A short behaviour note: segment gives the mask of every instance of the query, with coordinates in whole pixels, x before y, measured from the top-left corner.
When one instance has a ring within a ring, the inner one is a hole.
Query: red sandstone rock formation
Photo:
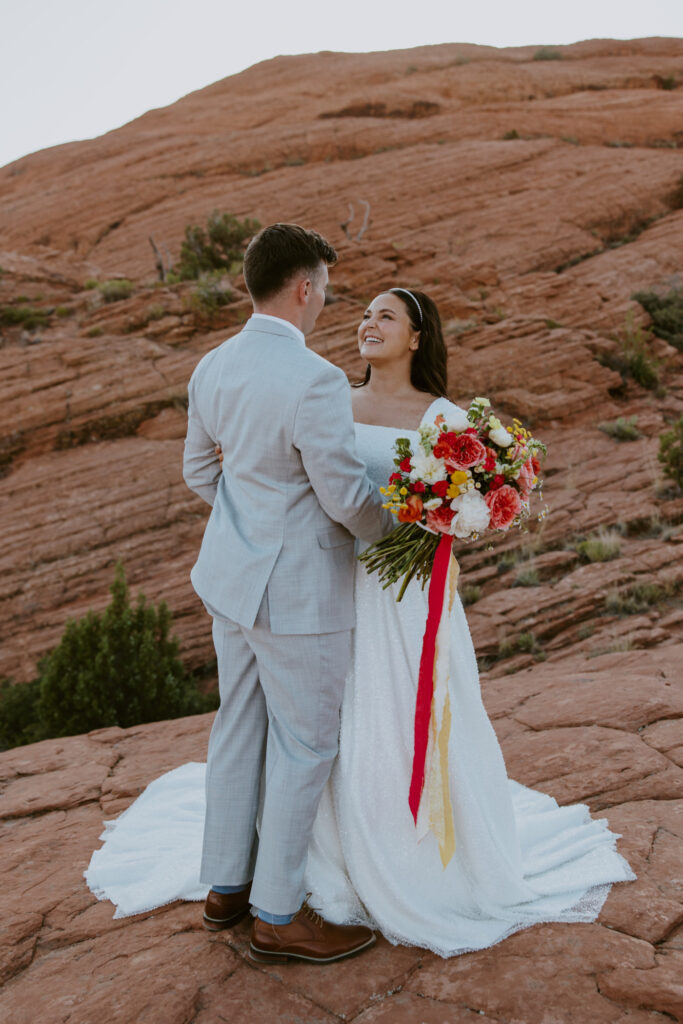
[[[683,232],[680,185],[683,168],[683,41],[650,39],[632,42],[595,41],[559,48],[562,60],[533,60],[537,47],[509,49],[450,45],[371,55],[326,54],[270,60],[95,140],[36,153],[0,170],[0,306],[25,298],[48,315],[45,327],[0,327],[0,515],[5,543],[0,562],[0,674],[29,680],[39,657],[58,641],[67,618],[105,605],[116,559],[124,561],[132,587],[171,604],[187,663],[200,667],[213,659],[208,620],[187,579],[204,525],[207,508],[184,487],[180,469],[187,379],[200,356],[243,323],[250,306],[240,277],[231,281],[233,299],[210,328],[191,306],[192,285],[159,286],[148,236],[176,259],[186,223],[202,223],[214,208],[267,222],[291,219],[320,229],[340,250],[331,297],[310,344],[353,375],[361,373],[354,337],[361,306],[383,286],[422,287],[440,303],[448,345],[451,392],[456,401],[487,393],[502,412],[526,417],[549,446],[545,495],[552,514],[528,533],[462,551],[463,582],[481,588],[467,615],[484,665],[483,690],[513,777],[568,801],[583,800],[609,817],[640,880],[614,890],[597,925],[537,927],[485,952],[444,963],[418,951],[386,947],[335,969],[258,972],[244,963],[246,932],[209,938],[198,929],[197,907],[173,907],[131,922],[118,922],[84,890],[81,875],[105,817],[119,813],[157,772],[203,755],[210,720],[199,718],[52,742],[0,755],[6,830],[5,986],[0,1008],[12,1021],[197,1021],[270,1019],[316,1021],[631,1021],[642,1024],[683,1016],[680,864],[683,796],[680,664],[683,612],[672,597],[620,615],[613,596],[653,582],[673,594],[682,577],[681,501],[664,483],[657,460],[658,435],[681,410],[681,354],[656,340],[665,392],[648,391],[604,365],[623,331],[648,322],[633,292],[682,284]],[[599,526],[620,531],[620,557],[584,565],[574,544]],[[121,276],[134,282],[131,298],[107,304],[85,282]],[[620,444],[597,427],[619,416],[637,416],[642,439]],[[531,567],[539,585],[514,586]]]

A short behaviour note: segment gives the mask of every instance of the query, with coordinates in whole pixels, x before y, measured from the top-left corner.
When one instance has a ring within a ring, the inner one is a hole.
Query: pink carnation
[[[507,530],[521,510],[522,502],[518,491],[510,485],[505,484],[497,489],[486,494],[485,499],[490,511],[490,529]]]

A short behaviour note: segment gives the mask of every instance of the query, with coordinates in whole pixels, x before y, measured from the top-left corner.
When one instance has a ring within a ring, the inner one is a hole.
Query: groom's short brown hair
[[[256,301],[263,301],[277,294],[295,274],[302,272],[315,272],[322,262],[332,267],[337,261],[337,252],[318,232],[305,229],[295,224],[279,223],[264,228],[250,242],[245,254],[243,271],[246,284],[252,298]]]

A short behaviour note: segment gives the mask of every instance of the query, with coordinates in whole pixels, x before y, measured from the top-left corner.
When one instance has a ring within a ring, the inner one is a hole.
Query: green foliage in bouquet
[[[216,707],[216,695],[201,695],[178,657],[178,640],[170,635],[171,613],[163,601],[156,607],[139,594],[135,606],[131,604],[123,567],[119,562],[111,589],[111,602],[102,614],[90,612],[82,619],[69,621],[59,645],[40,662],[38,678],[31,683],[13,686],[7,683],[0,690],[0,745],[7,747],[49,738],[76,734],[113,725],[124,727],[204,712]]]
[[[201,274],[217,270],[230,270],[235,263],[241,263],[246,244],[260,227],[260,222],[247,218],[241,221],[229,213],[220,214],[218,210],[214,210],[208,218],[206,230],[196,225],[188,225],[185,230],[185,239],[181,244],[180,261],[174,269],[180,279],[185,280],[198,279]]]

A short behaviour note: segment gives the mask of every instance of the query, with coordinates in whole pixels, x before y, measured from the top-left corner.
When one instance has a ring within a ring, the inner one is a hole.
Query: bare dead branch
[[[164,264],[163,257],[158,247],[155,242],[154,238],[150,234],[149,241],[153,249],[155,257],[155,263],[159,278],[162,282],[166,282],[166,276],[167,270]],[[169,263],[169,269],[170,267],[170,261]]]
[[[365,200],[360,200],[360,204],[364,205],[365,209],[364,217],[362,225],[356,237],[356,241],[360,241],[367,228],[369,224],[370,210],[370,203]]]
[[[352,203],[348,203],[348,208],[349,214],[347,219],[345,222],[340,224],[340,226],[349,240],[351,240],[351,235],[348,229],[351,223],[353,222],[355,214],[354,207]]]

